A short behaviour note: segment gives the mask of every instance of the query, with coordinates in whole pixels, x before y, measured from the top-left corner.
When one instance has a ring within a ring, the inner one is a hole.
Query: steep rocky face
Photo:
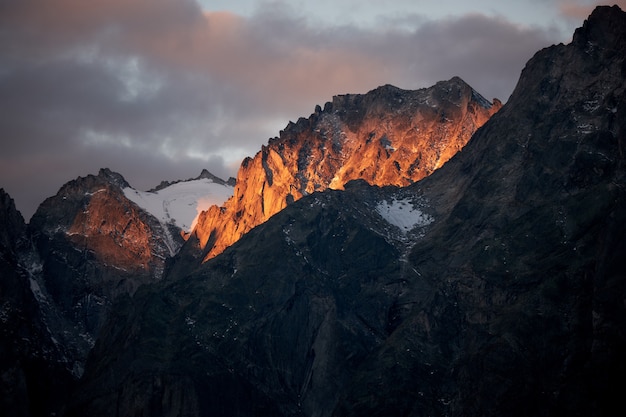
[[[82,373],[82,367],[115,298],[121,295],[133,294],[140,285],[160,279],[166,259],[171,255],[171,243],[167,237],[172,235],[177,236],[179,231],[166,232],[163,225],[126,198],[122,190],[128,185],[121,175],[102,168],[97,176],[91,175],[70,182],[61,188],[57,195],[46,200],[32,218],[27,230],[33,245],[26,247],[19,254],[20,263],[26,272],[33,293],[42,312],[43,319],[52,336],[63,349],[65,366],[78,378]]]
[[[22,217],[16,209],[13,200],[0,188],[0,407],[4,415],[19,416],[38,416],[49,415],[50,410],[58,411],[65,405],[73,378],[63,362],[64,352],[55,342],[45,324],[41,311],[33,293],[36,288],[32,283],[28,272],[21,263],[20,254],[27,245],[26,226]]]
[[[379,217],[375,208],[383,196],[364,184],[355,184],[357,191],[317,193],[297,202],[253,230],[221,255],[209,261],[183,279],[169,276],[158,289],[142,288],[133,301],[117,306],[101,340],[94,349],[95,362],[85,377],[71,415],[105,415],[115,409],[126,415],[168,415],[177,413],[268,416],[329,415],[350,378],[351,370],[362,362],[370,351],[388,337],[396,323],[390,323],[389,311],[400,308],[393,303],[403,289],[403,275],[407,272],[400,258],[405,249],[404,236]],[[157,361],[160,371],[153,369]]]
[[[623,151],[626,139],[625,74],[626,14],[618,8],[600,7],[577,32],[572,43],[542,50],[526,65],[512,98],[449,163],[426,179],[408,187],[373,187],[354,181],[343,191],[329,190],[302,198],[247,234],[224,253],[196,267],[178,265],[162,283],[142,289],[132,302],[120,303],[97,345],[68,415],[119,415],[342,416],[502,415],[517,416],[591,415],[609,416],[626,414],[621,388],[626,371],[626,302],[626,169]]]
[[[155,192],[139,192],[131,188],[122,176],[103,168],[97,176],[92,175],[69,182],[61,188],[57,195],[44,201],[27,227],[8,194],[0,189],[0,332],[2,336],[0,369],[2,392],[0,403],[8,415],[47,416],[58,412],[66,402],[68,389],[81,377],[86,358],[116,298],[133,294],[139,286],[159,280],[162,276],[166,262],[183,243],[178,215],[185,217],[177,210],[183,204],[189,212],[196,214],[192,202],[206,191],[210,194],[219,188],[223,194],[233,187],[205,170],[197,178],[173,183],[163,182]],[[139,206],[132,198],[151,196],[148,207]],[[161,217],[151,212],[154,205],[161,209]],[[219,198],[208,194],[207,198]]]
[[[308,119],[302,118],[288,125],[278,138],[272,139],[255,157],[244,160],[239,170],[234,196],[221,207],[214,206],[200,217],[194,234],[201,247],[205,249],[207,259],[217,255],[251,229],[262,223],[292,202],[315,191],[321,191],[328,188],[341,189],[349,180],[362,179],[373,185],[408,185],[432,173],[463,147],[472,135],[502,105],[497,99],[491,104],[459,78],[456,77],[427,89],[409,91],[386,85],[363,95],[351,95],[337,96],[322,109],[318,106]]]
[[[46,261],[68,270],[61,274],[70,282],[80,282],[87,285],[108,286],[106,293],[113,296],[119,293],[132,293],[137,286],[147,279],[159,278],[165,258],[170,254],[170,243],[166,240],[162,225],[131,202],[124,196],[122,189],[129,186],[120,175],[104,169],[96,176],[89,176],[72,181],[62,187],[57,195],[46,200],[35,213],[29,226],[44,263],[44,274],[46,274]],[[48,276],[46,282],[54,294],[55,280],[61,278]],[[100,270],[98,274],[88,274],[87,263]],[[55,299],[62,305],[69,307],[71,300]],[[67,259],[71,252],[76,252],[76,263]],[[53,260],[58,253],[63,259]],[[97,282],[87,282],[95,278]]]
[[[510,100],[472,139],[465,149],[442,169],[412,188],[416,194],[430,202],[435,220],[424,238],[416,243],[407,259],[421,279],[412,283],[398,302],[415,306],[402,315],[402,323],[393,335],[366,360],[335,412],[336,416],[375,415],[594,415],[599,416],[622,415],[626,410],[617,387],[626,374],[626,363],[622,353],[626,347],[624,295],[626,291],[626,187],[624,147],[626,143],[626,14],[616,7],[601,7],[576,31],[571,45],[559,45],[539,51],[528,63]],[[431,300],[423,296],[423,285],[432,285]],[[371,390],[372,381],[387,389]]]
[[[2,224],[2,228],[0,230],[0,247],[10,253],[15,253],[19,240],[23,238],[25,234],[26,226],[23,218],[20,213],[16,210],[14,202],[10,196],[2,189],[0,189],[0,224]]]

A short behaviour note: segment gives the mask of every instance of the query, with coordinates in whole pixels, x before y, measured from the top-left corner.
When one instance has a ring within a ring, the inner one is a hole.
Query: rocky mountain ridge
[[[201,210],[200,200],[211,201],[231,193],[234,179],[223,181],[205,170],[198,177],[184,181],[164,182],[148,192],[136,191],[121,175],[108,169],[101,169],[98,174],[78,178],[65,184],[56,195],[44,201],[27,226],[6,195],[5,233],[2,244],[7,248],[6,285],[27,292],[6,302],[5,316],[12,317],[20,312],[19,305],[31,305],[27,319],[15,323],[33,323],[29,342],[9,343],[8,350],[29,352],[13,366],[8,364],[1,370],[8,380],[20,380],[24,386],[35,386],[34,392],[22,387],[18,396],[42,398],[40,409],[59,409],[56,405],[65,403],[62,395],[47,395],[45,387],[55,380],[67,382],[58,388],[61,392],[81,378],[86,359],[118,299],[133,295],[139,287],[158,282],[167,269],[175,270],[187,260],[192,264],[198,263],[195,250],[177,253],[194,224],[193,217]],[[284,166],[258,156],[245,161],[240,172],[239,201],[253,219],[259,213],[254,211],[259,200],[251,180],[258,172],[251,169],[259,160],[264,177],[271,184],[261,196],[262,206],[274,199],[290,201],[278,179],[280,175],[291,176],[285,166],[302,168],[297,179],[310,185],[315,181],[330,181],[329,173],[333,173],[335,180],[354,173],[343,174],[352,160],[369,164],[359,172],[371,181],[401,183],[413,182],[408,173],[423,175],[422,168],[432,169],[465,143],[476,126],[497,109],[457,77],[431,88],[412,92],[384,86],[366,95],[339,96],[312,117],[315,121],[302,118],[297,124],[290,124],[282,134],[291,144],[285,148],[283,140],[275,139],[258,154],[278,156],[273,146],[289,150],[290,154],[283,152],[281,158],[293,157],[299,160],[281,162]],[[346,126],[353,131],[372,128],[370,141],[362,145],[342,136],[329,152],[325,150],[328,135],[340,137]],[[33,384],[34,374],[24,373],[23,367],[35,362],[44,364],[49,372]],[[377,164],[397,167],[377,177],[373,169]],[[415,152],[419,140],[426,140],[427,152]],[[282,207],[278,205],[260,210],[268,216]],[[377,123],[383,121],[382,136],[375,140]],[[404,167],[407,154],[412,155],[413,167]],[[428,133],[422,137],[411,131],[423,127]],[[315,166],[330,166],[332,170],[316,172]],[[315,156],[316,161],[303,162],[304,155]],[[9,326],[7,332],[13,334],[19,326]],[[329,120],[333,120],[332,126],[319,130]],[[240,228],[245,231],[252,223],[245,223]],[[397,126],[410,131],[397,133]],[[188,247],[198,241],[195,234]],[[301,193],[309,193],[304,185]],[[24,346],[40,346],[36,350]]]
[[[615,416],[626,412],[620,389],[626,370],[623,353],[626,346],[626,262],[626,162],[623,151],[626,138],[626,13],[616,7],[598,7],[568,44],[543,49],[529,61],[509,102],[473,136],[465,148],[436,173],[408,187],[373,187],[362,181],[350,182],[344,191],[328,190],[303,197],[245,235],[222,254],[203,263],[178,264],[160,284],[143,288],[134,298],[121,304],[95,347],[80,388],[76,390],[68,415],[135,415],[328,416],[420,416],[424,415],[537,416],[572,415]],[[391,215],[402,210],[415,221],[402,224]]]
[[[198,177],[194,178],[190,178],[186,180],[168,181],[163,181],[157,186],[147,191],[150,192],[157,192],[166,188],[172,185],[177,184],[183,182],[188,182],[201,179],[208,179],[217,184],[230,186],[234,187],[236,183],[236,178],[230,177],[226,181],[216,176],[210,172],[206,169],[203,169]]]
[[[50,410],[62,408],[67,399],[67,392],[73,381],[71,370],[67,369],[66,363],[60,363],[66,352],[55,341],[46,324],[44,315],[36,299],[37,288],[32,282],[28,271],[22,264],[20,255],[28,245],[26,237],[26,225],[21,215],[16,209],[13,200],[0,188],[0,269],[0,393],[0,407],[4,415],[47,415]]]
[[[27,226],[10,197],[0,190],[0,248],[2,252],[0,292],[2,332],[6,337],[0,349],[8,355],[0,370],[3,391],[15,393],[1,400],[7,402],[5,410],[15,410],[15,416],[24,413],[25,407],[33,407],[32,415],[44,415],[37,410],[55,409],[54,404],[64,403],[63,392],[81,377],[85,361],[117,297],[132,295],[139,286],[161,280],[167,260],[177,252],[183,242],[183,231],[174,220],[168,221],[155,217],[149,210],[138,205],[127,197],[126,193],[136,192],[121,175],[108,169],[101,169],[98,174],[78,178],[65,184],[56,195],[43,202]],[[206,191],[213,181],[226,190],[226,183],[204,170],[198,178],[161,187],[159,192],[166,193],[169,187],[179,190],[175,197],[182,198],[192,190],[181,188],[186,184],[202,181],[203,197],[209,197]],[[59,381],[58,390],[48,388]],[[39,404],[30,403],[29,397],[36,398]]]
[[[472,138],[464,149],[430,176],[410,185],[377,187],[363,180],[347,182],[345,189],[316,192],[313,177],[299,177],[296,189],[304,194],[215,257],[204,261],[212,247],[210,232],[204,254],[187,250],[203,236],[192,237],[175,257],[169,259],[161,222],[125,197],[126,181],[108,170],[67,184],[57,196],[42,204],[40,215],[26,226],[9,197],[0,190],[0,377],[2,410],[11,415],[204,415],[261,416],[576,415],[612,416],[626,413],[620,390],[624,375],[626,266],[622,254],[626,252],[625,86],[626,14],[617,7],[599,7],[575,34],[571,44],[545,48],[529,61],[510,100]],[[261,191],[279,183],[271,146],[274,140],[247,164],[257,163],[264,173]],[[393,141],[376,134],[362,153],[388,158],[398,151]],[[361,111],[336,115],[352,132],[366,119]],[[295,138],[306,137],[307,118],[289,127]],[[403,92],[382,86],[387,99]],[[323,168],[333,161],[313,158]],[[91,357],[82,372],[87,350]],[[309,158],[295,159],[305,166]]]
[[[246,233],[301,197],[327,188],[340,189],[350,180],[362,179],[373,185],[408,185],[432,173],[463,147],[475,131],[501,107],[500,101],[489,102],[457,76],[429,88],[411,91],[388,85],[380,87],[367,93],[336,96],[322,108],[318,105],[310,118],[300,118],[296,123],[292,122],[253,157],[243,161],[238,172],[234,195],[222,207],[214,206],[201,215],[193,232],[194,240],[204,251],[206,260],[220,253]]]

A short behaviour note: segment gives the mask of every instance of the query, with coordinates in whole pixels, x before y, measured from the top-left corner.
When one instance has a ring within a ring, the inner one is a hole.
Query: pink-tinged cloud
[[[626,10],[626,0],[600,1],[591,1],[593,2],[576,0],[561,0],[559,3],[559,10],[561,14],[570,19],[582,20],[586,19],[596,6],[603,5],[618,5],[622,10]]]
[[[396,30],[390,19],[383,27],[331,26],[298,14],[296,10],[271,7],[245,18],[228,12],[205,12],[192,0],[0,0],[0,184],[13,196],[28,219],[36,207],[32,201],[42,201],[70,179],[107,167],[121,172],[135,187],[149,189],[163,180],[190,178],[206,168],[221,176],[235,175],[236,162],[254,153],[290,121],[312,113],[316,104],[322,105],[336,94],[361,93],[387,83],[404,88],[422,88],[458,74],[485,96],[507,99],[525,62],[539,49],[561,40],[552,30],[520,26],[501,18],[477,14],[432,21],[423,16],[401,16]]]

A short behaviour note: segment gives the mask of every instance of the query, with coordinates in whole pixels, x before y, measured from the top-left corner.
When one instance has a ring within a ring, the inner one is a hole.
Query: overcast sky
[[[407,89],[423,88],[458,75],[486,97],[507,100],[526,61],[539,49],[560,42],[566,43],[598,2],[582,0],[532,0],[511,2],[498,0],[327,0],[303,1],[221,0],[0,0],[0,184],[13,198],[27,221],[40,203],[68,181],[107,167],[122,174],[136,189],[148,190],[163,181],[196,177],[203,167],[224,178],[235,175],[242,158],[253,155],[292,120],[312,114],[316,104],[322,105],[336,94],[363,93],[386,83]],[[612,3],[626,9],[626,0]]]

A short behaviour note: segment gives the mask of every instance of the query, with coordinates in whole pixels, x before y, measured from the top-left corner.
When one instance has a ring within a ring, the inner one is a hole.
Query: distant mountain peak
[[[329,188],[340,189],[350,180],[362,179],[373,185],[408,185],[434,172],[465,145],[473,133],[500,108],[501,102],[492,103],[485,99],[459,77],[454,77],[428,88],[413,90],[406,90],[387,84],[363,94],[351,94],[337,95],[322,108],[318,105],[308,118],[302,117],[288,124],[278,137],[269,140],[253,158],[245,158],[239,170],[234,195],[223,207],[213,207],[201,215],[194,233],[202,248],[207,248],[209,257],[215,256],[241,237],[245,233],[303,196]]]
[[[195,225],[198,214],[215,204],[223,204],[233,193],[233,186],[210,173],[204,169],[198,177],[182,181],[168,182],[164,181],[156,188],[145,192],[129,187],[123,189],[125,196],[165,225],[171,224],[181,229],[185,233],[190,232]]]
[[[129,187],[129,184],[122,175],[107,168],[101,168],[98,173],[98,177],[117,186],[121,188]]]
[[[226,185],[235,186],[229,183],[230,179],[226,181],[216,176],[206,169],[202,169],[201,173],[195,178],[190,178],[186,180],[182,180],[168,181],[164,180],[157,186],[152,189],[148,190],[148,192],[156,192],[177,183],[202,179],[208,179],[215,183],[222,185]]]
[[[618,5],[611,6],[597,6],[585,21],[582,26],[576,29],[573,38],[573,43],[576,44],[591,42],[597,42],[597,46],[601,48],[605,45],[616,45],[623,42],[626,37],[626,27],[623,26],[624,16],[626,12],[622,11]],[[619,52],[623,53],[623,51],[614,51]],[[591,47],[592,45],[586,45]]]

